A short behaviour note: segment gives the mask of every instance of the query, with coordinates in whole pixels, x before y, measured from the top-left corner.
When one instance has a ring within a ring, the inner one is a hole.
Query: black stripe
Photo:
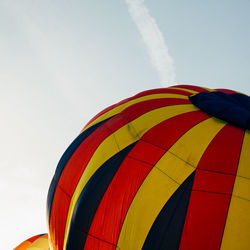
[[[76,204],[72,217],[68,236],[66,245],[66,249],[73,250],[83,249],[84,247],[88,232],[97,209],[104,195],[114,176],[125,158],[132,149],[136,143],[133,143],[115,155],[103,164],[95,173],[90,179],[84,188]]]
[[[79,135],[70,145],[64,153],[61,158],[58,164],[53,178],[50,185],[47,198],[47,219],[49,223],[50,221],[50,217],[52,205],[56,188],[62,173],[67,163],[75,151],[84,140],[99,127],[105,123],[105,122],[111,118],[111,117],[90,127]]]
[[[185,220],[187,208],[188,206],[195,173],[194,171],[182,184],[175,192],[171,197],[166,203],[157,217],[151,228],[149,233],[145,241],[143,246],[143,250],[150,249],[162,249],[175,250],[179,249],[179,245]]]

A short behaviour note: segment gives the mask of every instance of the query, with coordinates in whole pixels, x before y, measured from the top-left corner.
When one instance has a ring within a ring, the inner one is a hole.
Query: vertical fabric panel
[[[101,122],[94,125],[95,126],[90,127],[78,136],[71,144],[64,153],[61,158],[58,164],[56,169],[55,174],[50,185],[47,198],[47,216],[48,224],[49,224],[52,205],[54,197],[55,191],[62,173],[67,163],[75,151],[85,139],[99,127],[104,124],[107,120],[105,120]]]
[[[32,237],[26,240],[19,245],[15,248],[13,249],[16,250],[36,250],[40,249],[43,250],[47,250],[49,249],[48,234],[41,234]]]
[[[123,126],[130,121],[122,115],[117,116],[112,118],[107,121],[104,126],[99,127],[87,137],[75,151],[71,158],[68,161],[66,167],[64,167],[54,195],[53,196],[53,216],[56,215],[57,219],[50,220],[50,224],[51,240],[52,244],[59,244],[59,246],[53,245],[54,249],[57,247],[61,248],[65,230],[65,222],[67,219],[66,226],[66,236],[72,211],[73,207],[69,210],[71,211],[69,217],[67,214],[70,204],[71,198],[81,175],[96,149],[97,149],[101,142],[105,141],[105,138],[109,137],[108,143],[104,147],[111,149],[106,155],[102,149],[102,155],[104,154],[107,158],[103,157],[103,164],[108,158],[108,153],[110,157],[118,151],[117,143],[112,133],[122,127],[123,127],[124,133],[119,133],[127,140],[127,145],[134,142],[137,138],[135,138],[131,131],[127,131],[129,126]],[[150,101],[136,104],[136,108],[133,112],[129,112],[132,120],[144,113],[156,108],[177,104],[190,103],[188,100],[177,99],[168,99],[154,100],[154,104]],[[64,208],[62,211],[60,203],[64,202]],[[123,136],[125,132],[128,136]],[[55,236],[58,240],[53,240]],[[64,241],[66,245],[66,240],[64,240]]]
[[[154,222],[160,212],[166,203],[178,188],[195,169],[204,152],[211,141],[224,125],[224,123],[218,122],[215,119],[211,118],[201,122],[189,130],[182,136],[176,142],[158,162],[147,176],[137,193],[130,206],[121,229],[117,246],[122,249],[141,249]]]
[[[185,89],[190,90],[192,90],[196,92],[206,92],[213,91],[204,87],[202,87],[191,85],[177,85],[176,87]]]
[[[89,238],[86,244],[86,249],[95,249],[97,246],[93,243],[100,244],[95,238],[99,238],[111,243],[116,244],[119,234],[121,226],[129,206],[140,185],[136,185],[134,171],[138,171],[138,177],[142,170],[138,168],[145,167],[145,178],[148,173],[165,152],[168,149],[189,129],[198,123],[208,118],[208,116],[199,111],[193,111],[173,117],[157,125],[148,131],[141,139],[129,154],[128,157],[135,160],[135,166],[132,165],[133,161],[124,162],[118,172],[116,178],[112,181],[109,193],[105,194],[103,201],[98,209],[90,231],[90,235],[94,235],[95,237],[89,237]],[[117,201],[120,197],[122,201],[122,213],[119,209]],[[104,213],[106,222],[103,227],[99,225],[104,219]],[[162,136],[160,137],[155,137],[156,132]],[[177,129],[176,133],[172,132]],[[130,190],[129,194],[126,190]],[[145,163],[150,165],[148,167]]]
[[[97,147],[95,151],[90,158],[89,162],[85,165],[80,164],[82,169],[84,166],[84,173],[83,170],[80,173],[82,174],[75,189],[70,202],[68,211],[66,228],[65,235],[68,235],[67,229],[72,216],[73,211],[76,203],[84,187],[88,181],[98,168],[107,160],[115,154],[129,145],[135,142],[149,130],[161,122],[172,117],[185,113],[197,110],[193,105],[189,104],[181,104],[177,105],[169,106],[158,108],[144,114],[128,123],[124,126],[112,133],[112,119],[108,122],[106,126],[108,131],[110,132],[110,136],[102,140],[101,144]],[[83,159],[86,163],[87,162],[86,158],[81,157],[80,163]],[[126,116],[125,120],[127,121],[131,118]],[[66,245],[66,237],[63,244]],[[74,172],[76,167],[76,164],[74,164]],[[111,123],[110,127],[109,127],[108,123]],[[130,112],[134,115],[134,112]]]
[[[96,250],[117,250],[161,249],[176,250],[250,249],[250,217],[250,167],[249,162],[250,132],[246,129],[250,129],[250,97],[230,90],[216,91],[206,88],[189,85],[179,85],[172,87],[145,91],[109,107],[98,114],[88,123],[62,156],[50,186],[47,202],[47,212],[49,223],[51,249],[56,250]],[[47,241],[39,238],[40,241],[34,241],[33,249],[46,246]]]
[[[103,242],[109,242],[114,244],[115,240],[118,238],[120,225],[122,218],[126,215],[127,205],[130,204],[136,192],[147,174],[151,170],[152,166],[137,160],[127,157],[120,168],[118,174],[114,178],[111,184],[107,190],[99,207],[96,214],[90,229],[89,234],[95,237],[88,237],[84,249],[88,250],[97,249],[102,249],[106,244]],[[119,188],[115,188],[115,183],[119,183]],[[96,238],[102,239],[101,242],[96,240]],[[125,178],[121,178],[125,176]]]
[[[150,100],[165,99],[172,99],[170,98],[177,99],[188,100],[187,94],[185,95],[180,94],[164,93],[158,93],[156,94],[143,96],[138,98],[131,98],[131,100],[127,102],[125,102],[119,103],[108,108],[99,114],[95,117],[84,127],[83,131],[89,127],[106,119],[119,113],[120,113],[127,108],[130,107],[135,104]],[[166,91],[169,92],[169,91],[170,90]]]
[[[174,250],[178,250],[184,223],[185,222],[186,212],[188,205],[192,187],[193,183],[194,177],[195,172],[193,172],[180,186],[170,198],[165,205],[157,217],[154,223],[151,228],[149,233],[143,246],[143,250],[152,250],[150,249],[159,250],[163,249]]]
[[[43,236],[42,236],[33,242],[27,249],[28,250],[36,250],[40,249],[43,250],[48,250],[49,248],[48,236],[47,234]]]
[[[101,201],[104,194],[117,171],[127,155],[136,144],[132,144],[127,147],[111,158],[100,167],[91,178],[83,190],[81,194],[75,207],[70,226],[67,242],[66,249],[70,249],[79,250],[83,249],[89,230],[91,224],[97,209]]]
[[[242,147],[241,154],[233,191],[229,209],[223,237],[221,245],[221,250],[241,250],[250,249],[250,217],[249,219],[250,211],[250,168],[249,159],[250,151],[249,153],[250,145],[250,132],[247,130],[245,133],[244,139]]]
[[[239,158],[244,132],[244,131],[231,125],[227,125],[220,131],[210,144],[199,163],[195,177],[186,218],[180,246],[180,250],[192,249],[197,250],[203,249],[204,250],[219,249],[222,238],[229,205]]]

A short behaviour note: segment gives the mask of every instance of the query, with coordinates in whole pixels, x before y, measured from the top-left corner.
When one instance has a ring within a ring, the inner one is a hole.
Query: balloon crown
[[[203,111],[215,117],[225,121],[233,125],[246,129],[250,129],[250,98],[246,95],[238,93],[227,93],[220,91],[215,91],[213,92],[201,92],[197,94],[190,96],[189,98],[192,103]]]

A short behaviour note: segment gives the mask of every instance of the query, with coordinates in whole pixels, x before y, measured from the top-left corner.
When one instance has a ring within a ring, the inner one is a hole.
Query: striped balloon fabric
[[[42,235],[37,235],[30,238],[23,242],[18,246],[15,248],[13,249],[16,250],[38,250],[40,249],[45,250],[49,250],[48,235],[49,234],[40,234]]]
[[[102,111],[89,122],[65,152],[59,162],[49,190],[47,202],[47,215],[49,227],[50,243],[53,250],[108,249],[134,250],[141,249],[182,249],[202,250],[225,249],[250,249],[250,136],[250,97],[230,90],[213,90],[195,86],[180,85],[171,87],[146,91],[118,103]]]

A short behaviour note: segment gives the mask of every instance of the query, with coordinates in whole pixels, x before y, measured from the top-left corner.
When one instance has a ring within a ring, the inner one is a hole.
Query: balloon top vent
[[[212,92],[203,92],[190,96],[189,98],[192,103],[203,111],[215,117],[225,121],[231,124],[239,127],[245,129],[250,129],[250,97],[246,95],[238,93],[232,93],[228,94],[224,92],[220,91],[214,91]]]

